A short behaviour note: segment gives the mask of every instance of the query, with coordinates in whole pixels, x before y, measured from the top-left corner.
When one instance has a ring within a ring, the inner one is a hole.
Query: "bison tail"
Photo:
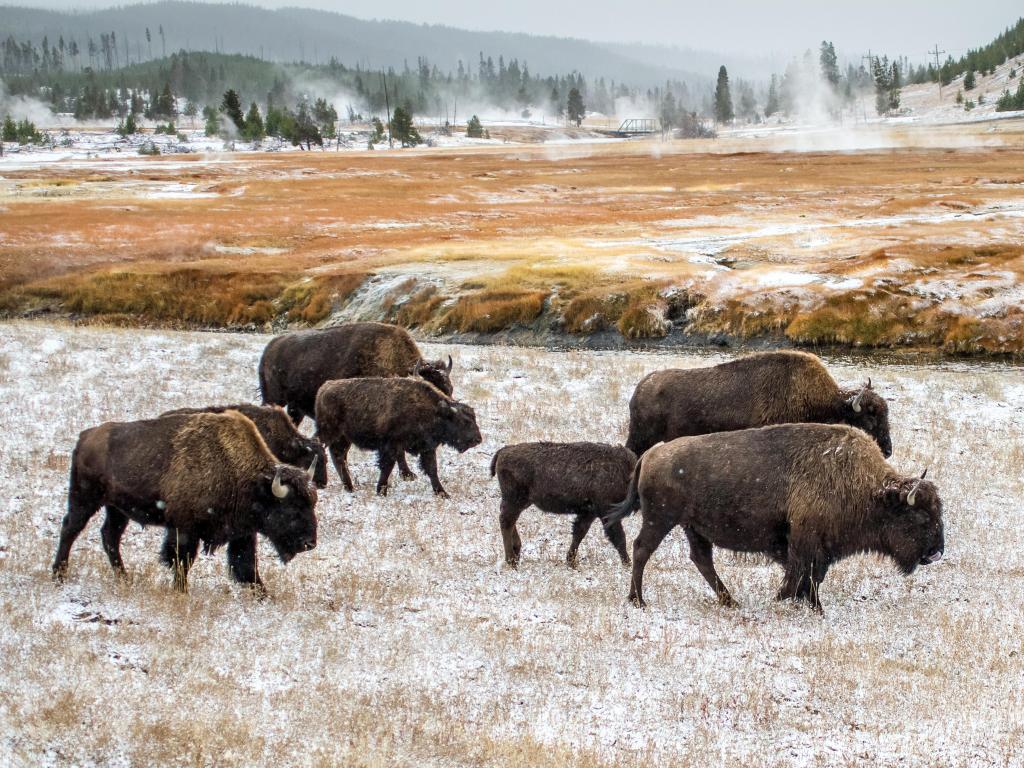
[[[490,463],[490,476],[493,478],[496,474],[496,465],[501,451],[500,449],[495,452]]]
[[[619,503],[611,505],[602,517],[602,521],[606,530],[630,515],[639,508],[639,496],[638,487],[643,455],[636,462],[625,499]]]

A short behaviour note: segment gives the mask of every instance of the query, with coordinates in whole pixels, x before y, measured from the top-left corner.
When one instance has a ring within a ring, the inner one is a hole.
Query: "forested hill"
[[[423,25],[394,21],[369,21],[327,11],[296,8],[274,10],[246,5],[167,1],[80,12],[67,12],[0,5],[0,37],[39,42],[46,35],[51,42],[74,39],[85,52],[89,37],[98,41],[101,34],[115,33],[121,64],[156,58],[177,50],[200,50],[247,54],[278,62],[303,61],[322,64],[333,57],[347,66],[369,68],[413,66],[420,56],[443,71],[456,72],[460,60],[475,69],[480,52],[516,59],[538,72],[578,72],[590,78],[602,77],[643,87],[662,84],[668,79],[706,85],[709,76],[678,68],[659,66],[630,58],[621,51],[583,40],[498,32],[477,32],[436,25]]]

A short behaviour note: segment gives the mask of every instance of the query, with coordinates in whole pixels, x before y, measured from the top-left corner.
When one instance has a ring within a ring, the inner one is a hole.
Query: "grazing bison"
[[[401,327],[381,323],[359,322],[324,329],[299,331],[278,336],[267,344],[259,364],[259,382],[263,403],[283,406],[298,426],[306,416],[314,416],[317,392],[324,383],[330,380],[365,377],[403,377],[416,375],[428,381],[450,397],[453,392],[450,376],[453,361],[425,361],[410,334]],[[415,480],[403,453],[397,459],[402,479]]]
[[[844,423],[861,429],[873,437],[887,458],[892,453],[886,401],[867,384],[859,389],[841,390],[818,357],[804,352],[778,351],[751,355],[712,367],[687,370],[672,369],[653,372],[639,383],[630,401],[629,433],[626,446],[639,455],[657,443],[681,437],[786,423]]]
[[[873,552],[891,557],[906,574],[941,558],[944,548],[942,505],[933,483],[897,474],[884,460],[878,448],[863,432],[844,425],[789,424],[684,438],[653,447],[639,459],[625,500],[612,508],[604,518],[606,526],[620,521],[638,506],[642,509],[644,523],[634,543],[630,600],[643,607],[642,580],[646,562],[665,536],[677,525],[682,527],[689,543],[691,560],[725,605],[734,601],[714,569],[711,546],[766,555],[785,568],[784,580],[776,599],[802,599],[820,612],[819,587],[831,564],[856,553]]]
[[[609,506],[625,497],[636,461],[636,455],[624,447],[588,442],[566,443],[534,442],[506,446],[495,453],[490,466],[491,477],[497,476],[501,491],[500,524],[507,564],[517,567],[522,543],[515,525],[523,510],[532,503],[544,512],[575,515],[572,530],[572,540],[565,559],[571,568],[576,566],[578,548],[594,520],[607,510]],[[615,548],[624,564],[629,565],[625,536],[621,523],[617,521],[605,528],[606,536]]]
[[[255,561],[230,555],[233,545],[245,549],[256,531],[268,537],[284,563],[316,546],[317,521],[314,510],[318,498],[306,471],[277,463],[251,420],[233,410],[223,414],[202,413],[123,423],[109,422],[82,432],[72,455],[67,515],[63,519],[53,571],[58,580],[65,574],[71,545],[101,505],[106,507],[107,517],[101,531],[103,546],[114,570],[124,573],[119,543],[129,521],[167,527],[169,544],[162,556],[175,566],[175,587],[185,591],[188,572],[202,542],[207,553],[227,543],[232,576],[242,583],[260,584]]]
[[[386,496],[389,477],[396,462],[403,452],[417,453],[423,471],[430,479],[435,494],[448,497],[437,476],[436,448],[443,443],[463,452],[479,444],[482,440],[473,409],[465,404],[454,400],[429,383],[415,378],[356,378],[328,382],[322,386],[316,400],[315,413],[319,439],[328,449],[346,490],[353,491],[353,486],[347,463],[347,454],[352,443],[361,449],[377,451],[380,470],[376,493]]]
[[[280,461],[302,469],[313,468],[313,479],[318,488],[324,488],[327,482],[325,450],[318,440],[304,436],[297,429],[282,407],[276,406],[260,406],[247,403],[193,409],[187,408],[178,409],[162,413],[161,417],[176,415],[186,415],[200,413],[223,413],[227,411],[236,411],[253,421],[272,454]]]

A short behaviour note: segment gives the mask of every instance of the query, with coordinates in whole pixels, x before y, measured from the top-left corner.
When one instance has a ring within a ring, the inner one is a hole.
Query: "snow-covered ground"
[[[946,505],[946,558],[906,579],[875,558],[854,558],[835,567],[823,586],[824,618],[771,599],[781,571],[754,559],[719,554],[723,578],[744,607],[721,609],[687,558],[682,536],[670,535],[648,566],[647,612],[626,606],[627,574],[596,527],[583,544],[578,571],[564,566],[569,521],[529,510],[522,518],[523,562],[518,572],[503,566],[497,520],[498,492],[486,469],[493,451],[506,442],[537,439],[621,441],[632,387],[650,369],[717,362],[722,356],[555,352],[519,348],[425,345],[425,353],[454,355],[456,395],[474,405],[486,441],[463,456],[441,449],[441,474],[453,500],[436,501],[424,479],[395,485],[387,500],[373,496],[373,457],[355,454],[356,494],[345,494],[335,476],[319,498],[319,547],[284,568],[261,548],[262,571],[273,597],[261,603],[227,581],[223,554],[200,558],[187,596],[175,595],[156,557],[161,533],[132,526],[124,539],[131,584],[114,579],[98,541],[99,519],[90,524],[72,552],[69,580],[57,588],[48,575],[65,499],[69,454],[79,430],[104,420],[148,417],[170,407],[253,399],[256,362],[268,337],[0,324],[0,393],[7,406],[0,417],[0,734],[0,764],[27,765],[729,765],[1020,765],[1024,751],[1024,382],[1019,367],[955,364],[929,367],[836,359],[827,361],[839,380],[854,383],[869,375],[890,403],[896,466],[909,473],[928,465]]]

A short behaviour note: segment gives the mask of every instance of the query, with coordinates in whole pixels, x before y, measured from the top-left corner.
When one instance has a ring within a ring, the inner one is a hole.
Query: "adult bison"
[[[176,415],[186,415],[200,413],[223,413],[227,411],[237,411],[254,423],[273,455],[282,462],[303,469],[312,469],[314,481],[318,488],[324,488],[327,482],[326,465],[326,455],[323,447],[317,439],[303,436],[281,406],[261,406],[248,403],[235,404],[202,408],[182,408],[162,413],[161,417]]]
[[[841,389],[816,355],[791,351],[778,351],[751,355],[712,367],[685,370],[673,369],[658,371],[647,376],[638,384],[630,402],[629,436],[625,445],[639,455],[657,443],[682,437],[786,423],[843,423],[861,429],[874,438],[886,457],[892,454],[887,403],[871,387],[870,381],[858,389]]]
[[[428,381],[450,397],[453,391],[450,376],[453,361],[425,361],[410,334],[403,328],[383,323],[361,322],[322,329],[293,332],[276,337],[267,344],[259,363],[259,382],[263,403],[284,406],[297,425],[306,417],[314,415],[317,392],[324,383],[330,380],[367,377],[395,377],[418,376]]]
[[[347,454],[351,444],[366,450],[377,450],[380,470],[376,493],[386,495],[390,475],[397,460],[406,452],[418,454],[423,472],[429,477],[435,494],[448,497],[438,478],[436,456],[437,447],[444,444],[463,452],[479,444],[482,440],[473,409],[465,404],[454,400],[428,382],[412,378],[355,378],[328,382],[322,386],[316,400],[315,413],[319,439],[328,449],[346,490],[353,491],[353,485],[347,464]]]
[[[202,542],[207,553],[227,543],[232,576],[243,583],[260,584],[254,563],[231,557],[232,544],[244,547],[256,531],[270,539],[283,563],[316,546],[317,519],[314,510],[318,496],[306,471],[277,463],[252,421],[235,411],[219,414],[202,413],[131,422],[109,422],[82,432],[72,455],[67,515],[63,519],[53,570],[58,580],[65,575],[71,545],[101,505],[107,508],[107,517],[101,531],[103,546],[114,570],[124,573],[119,542],[130,519],[144,525],[165,526],[172,549],[162,552],[175,568],[175,587],[185,591],[188,572]]]
[[[491,477],[497,477],[501,491],[500,524],[507,564],[518,566],[522,542],[515,525],[522,511],[531,504],[548,513],[575,515],[571,543],[565,559],[571,568],[576,566],[578,549],[594,520],[606,511],[609,506],[625,497],[636,461],[636,455],[624,447],[588,442],[565,443],[536,442],[505,446],[495,453],[490,466]],[[605,528],[606,535],[625,565],[630,563],[621,522],[616,522]]]
[[[867,435],[846,425],[791,424],[683,438],[653,447],[638,460],[627,497],[604,517],[606,525],[618,522],[639,506],[644,520],[634,544],[630,600],[643,607],[642,580],[647,560],[673,527],[682,527],[689,543],[691,560],[724,605],[734,601],[713,566],[712,547],[764,554],[785,567],[785,577],[776,599],[795,598],[821,611],[818,589],[831,564],[856,553],[873,552],[891,557],[906,574],[941,557],[944,549],[942,505],[934,485],[923,478],[904,477],[891,468]]]

